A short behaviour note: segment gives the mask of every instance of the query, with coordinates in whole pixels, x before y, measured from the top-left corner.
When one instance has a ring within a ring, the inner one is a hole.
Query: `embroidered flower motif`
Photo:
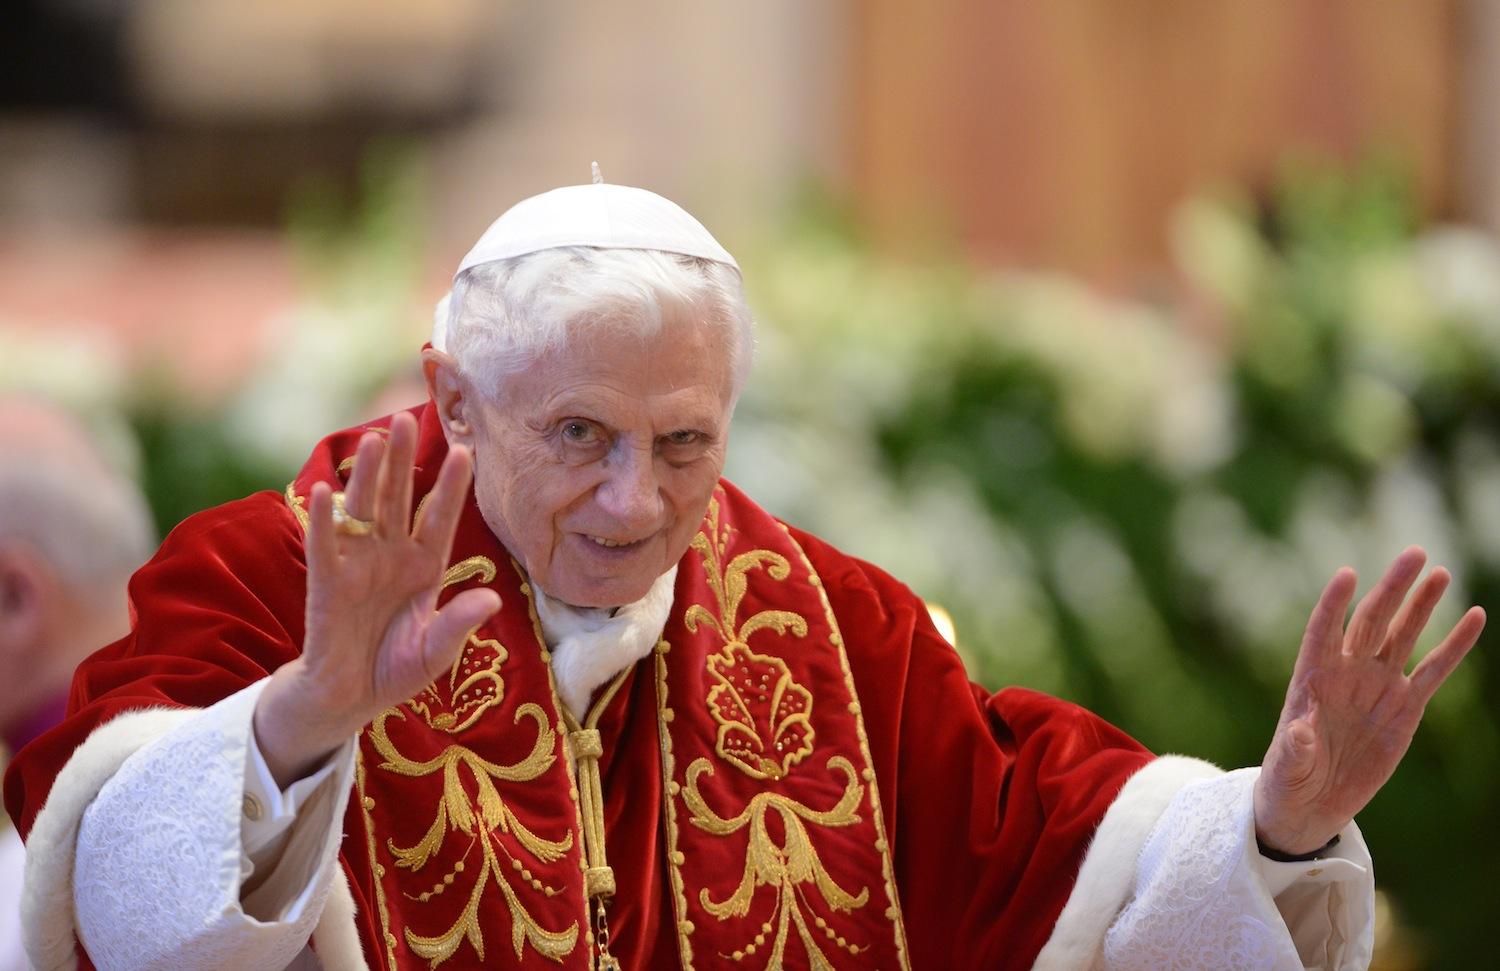
[[[479,638],[472,633],[462,652],[452,667],[445,683],[433,682],[409,702],[411,709],[425,720],[430,727],[456,735],[468,728],[487,710],[500,702],[504,694],[504,685],[500,670],[509,653],[497,640]]]
[[[722,756],[753,777],[759,779],[779,779],[813,750],[814,731],[810,723],[812,696],[808,690],[794,681],[783,659],[753,653],[744,643],[733,643],[707,661],[709,672],[718,683],[710,691],[707,698],[711,715],[719,724],[716,748]]]
[[[504,695],[504,682],[500,671],[509,653],[498,640],[478,638],[476,630],[470,632],[464,649],[451,668],[446,682],[433,681],[407,704],[432,728],[456,735],[469,728],[485,711],[499,703]],[[495,579],[496,571],[493,561],[481,556],[474,556],[451,565],[442,578],[443,589],[475,578],[486,585]]]

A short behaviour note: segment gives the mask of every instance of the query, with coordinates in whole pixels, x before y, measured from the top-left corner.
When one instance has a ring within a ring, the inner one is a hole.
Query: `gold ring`
[[[333,492],[333,512],[332,516],[334,528],[342,534],[352,536],[363,536],[371,533],[374,526],[373,522],[359,519],[352,516],[346,511],[344,492]]]

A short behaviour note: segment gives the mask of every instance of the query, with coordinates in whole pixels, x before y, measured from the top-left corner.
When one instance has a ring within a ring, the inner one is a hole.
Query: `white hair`
[[[8,447],[0,458],[0,545],[21,541],[35,548],[69,588],[85,593],[129,575],[149,557],[156,542],[152,517],[139,490],[130,479],[112,470],[80,469],[57,453],[40,448]]]
[[[438,306],[433,344],[453,355],[461,372],[488,392],[498,392],[507,376],[524,369],[542,354],[558,349],[592,328],[621,328],[645,338],[660,331],[666,308],[684,309],[704,325],[720,328],[725,336],[735,398],[748,374],[754,347],[753,324],[738,271],[729,265],[705,259],[655,250],[574,246],[547,249],[471,267],[457,276],[451,292]]]

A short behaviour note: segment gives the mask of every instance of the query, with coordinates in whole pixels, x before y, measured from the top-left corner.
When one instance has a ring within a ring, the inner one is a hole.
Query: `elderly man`
[[[71,967],[76,941],[99,968],[558,968],[1362,968],[1371,957],[1371,862],[1352,820],[1398,764],[1428,699],[1476,640],[1484,614],[1472,609],[1408,677],[1405,662],[1449,578],[1408,549],[1344,622],[1356,577],[1340,570],[1317,602],[1263,767],[1227,773],[1188,758],[1153,758],[1126,736],[1073,706],[1018,688],[991,694],[973,685],[913,594],[888,576],[771,517],[720,477],[732,413],[751,358],[750,322],[734,260],[691,215],[645,190],[594,183],[546,192],[504,213],[463,261],[425,361],[428,404],[324,439],[285,494],[262,493],[188,519],[132,582],[135,630],[81,669],[69,721],[25,752],[7,779],[7,798],[30,831],[29,948],[39,968]]]
[[[129,631],[124,583],[149,555],[153,529],[145,504],[133,482],[110,466],[82,428],[62,412],[43,402],[20,397],[0,397],[0,685],[0,762],[63,719],[73,669],[89,652]],[[23,858],[20,839],[7,817],[0,817],[0,971],[24,971],[19,911]]]

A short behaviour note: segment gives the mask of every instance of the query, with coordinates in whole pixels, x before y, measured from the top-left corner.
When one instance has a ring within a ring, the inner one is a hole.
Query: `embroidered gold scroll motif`
[[[815,734],[810,720],[814,699],[810,691],[795,681],[782,658],[752,652],[746,641],[759,630],[806,637],[807,620],[792,611],[765,610],[737,623],[751,570],[762,568],[771,579],[784,582],[791,572],[787,558],[770,550],[753,550],[728,559],[730,528],[720,525],[719,504],[711,501],[705,529],[691,543],[702,555],[708,584],[717,602],[717,613],[700,604],[688,608],[683,620],[690,633],[709,625],[725,640],[722,651],[708,659],[708,670],[715,682],[705,701],[718,727],[714,752],[753,779],[776,782],[813,754]],[[728,956],[740,961],[770,946],[766,969],[781,969],[791,928],[795,927],[814,971],[833,971],[814,930],[822,933],[828,943],[853,955],[868,949],[845,939],[813,905],[814,893],[832,913],[849,913],[869,902],[868,887],[852,893],[840,886],[823,866],[810,827],[833,828],[857,824],[866,790],[850,760],[832,755],[825,767],[845,780],[844,792],[832,807],[820,811],[776,791],[759,792],[737,813],[726,817],[711,807],[699,784],[715,772],[708,758],[697,758],[688,768],[681,794],[693,825],[713,835],[728,836],[749,829],[742,879],[729,895],[717,901],[706,887],[700,890],[699,901],[707,912],[721,921],[748,916],[758,888],[770,886],[775,894],[774,906],[751,940]],[[778,844],[766,819],[771,812],[779,817],[782,839]]]
[[[469,837],[461,858],[419,895],[405,894],[420,905],[467,879],[477,847],[479,864],[465,907],[453,924],[440,934],[425,937],[405,928],[406,944],[434,968],[451,957],[466,940],[481,960],[485,959],[485,941],[478,914],[483,895],[491,883],[499,890],[511,917],[511,945],[518,960],[528,944],[545,957],[558,962],[574,950],[579,932],[577,919],[562,931],[547,930],[531,915],[511,879],[517,878],[532,891],[551,897],[561,892],[534,875],[527,859],[512,851],[500,835],[509,835],[525,855],[546,865],[557,861],[574,846],[571,830],[556,840],[544,838],[525,825],[500,795],[495,782],[526,783],[543,775],[554,763],[557,737],[540,705],[522,704],[513,716],[518,727],[528,719],[536,724],[536,738],[528,755],[510,766],[490,762],[463,745],[451,744],[437,757],[419,763],[399,751],[387,730],[391,719],[406,720],[409,710],[432,728],[453,736],[463,732],[504,698],[503,665],[509,653],[497,639],[481,639],[473,631],[445,681],[432,683],[407,704],[385,710],[367,729],[372,745],[383,760],[378,767],[413,779],[440,773],[444,790],[425,835],[412,846],[403,847],[388,838],[385,845],[398,867],[418,873],[439,853],[449,832]],[[450,566],[443,578],[443,587],[477,578],[486,583],[494,581],[497,569],[491,559],[477,555]]]
[[[405,757],[392,744],[386,726],[390,718],[406,719],[406,712],[400,706],[383,712],[368,729],[373,746],[385,760],[379,767],[414,779],[441,772],[444,790],[432,823],[421,840],[407,848],[386,840],[398,866],[418,873],[439,850],[449,831],[469,836],[469,846],[451,871],[437,878],[432,889],[414,897],[424,903],[454,882],[464,872],[477,845],[481,864],[462,914],[445,932],[434,936],[418,936],[408,928],[404,935],[413,952],[437,965],[452,956],[465,939],[483,961],[486,947],[478,918],[479,903],[491,880],[504,898],[512,920],[511,944],[518,960],[528,943],[545,957],[559,961],[573,950],[578,938],[577,920],[563,931],[549,931],[533,919],[511,883],[501,856],[508,858],[510,869],[535,890],[554,897],[560,891],[543,883],[498,837],[507,833],[535,860],[552,864],[573,847],[571,831],[560,840],[547,840],[526,827],[499,795],[494,781],[527,782],[537,778],[553,764],[556,736],[540,706],[530,702],[516,709],[516,724],[528,718],[536,723],[537,735],[530,754],[513,765],[500,765],[487,761],[462,745],[450,745],[438,757],[419,763]],[[477,790],[471,797],[459,770],[465,770]]]

